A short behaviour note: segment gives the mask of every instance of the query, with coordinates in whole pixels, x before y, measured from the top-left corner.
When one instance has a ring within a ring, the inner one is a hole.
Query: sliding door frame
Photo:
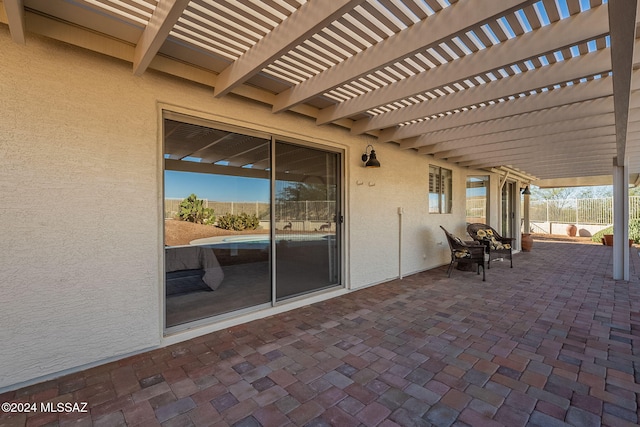
[[[160,177],[160,217],[164,223],[165,195],[165,181],[164,177],[166,169],[164,155],[165,135],[164,124],[166,119],[262,138],[270,141],[270,233],[270,256],[271,302],[266,303],[233,311],[178,325],[167,327],[166,322],[166,263],[164,255],[164,226],[161,227],[160,250],[160,273],[161,282],[160,291],[161,303],[162,335],[166,337],[195,328],[213,325],[241,315],[289,304],[325,293],[333,292],[339,289],[347,289],[346,277],[347,265],[345,258],[346,250],[345,214],[346,210],[345,165],[346,149],[309,140],[289,137],[274,130],[263,130],[252,127],[250,123],[246,123],[247,127],[226,122],[221,117],[211,118],[197,116],[181,108],[170,105],[169,109],[160,107],[159,157]],[[338,283],[332,287],[278,301],[276,295],[276,260],[275,217],[276,179],[275,175],[276,161],[276,141],[293,144],[303,147],[312,148],[335,154],[337,154],[336,201],[338,205],[336,222],[337,258]]]

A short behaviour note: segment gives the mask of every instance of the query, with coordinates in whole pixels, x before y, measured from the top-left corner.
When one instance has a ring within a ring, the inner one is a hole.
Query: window
[[[452,172],[451,170],[436,166],[429,166],[429,213],[451,213],[452,201]]]
[[[466,221],[469,223],[487,223],[487,195],[489,180],[489,176],[468,176],[466,184]]]

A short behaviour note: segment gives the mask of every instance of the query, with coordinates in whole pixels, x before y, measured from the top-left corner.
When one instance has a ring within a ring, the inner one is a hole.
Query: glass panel
[[[507,237],[512,237],[513,224],[514,218],[514,205],[515,183],[507,183],[503,186],[502,195],[502,228],[501,232],[502,236]]]
[[[452,203],[452,171],[450,170],[435,166],[429,166],[429,213],[451,213]]]
[[[489,176],[467,176],[466,193],[466,221],[469,223],[482,223],[487,224],[487,192],[489,180]]]
[[[429,213],[440,213],[440,202],[439,197],[441,189],[440,168],[435,166],[429,166]]]
[[[338,154],[276,141],[275,210],[276,245],[275,251],[276,273],[276,299],[280,300],[340,284],[339,245],[339,200],[338,181],[339,159]]]
[[[167,119],[164,124],[165,158],[165,259],[166,284],[165,288],[166,328],[221,314],[270,302],[272,297],[270,278],[270,140]]]
[[[452,209],[452,171],[448,169],[441,168],[442,188],[442,194],[441,213],[451,213]]]

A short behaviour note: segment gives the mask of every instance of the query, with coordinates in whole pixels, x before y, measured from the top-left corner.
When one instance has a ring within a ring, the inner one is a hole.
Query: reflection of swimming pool
[[[228,243],[269,243],[269,236],[265,235],[256,235],[252,236],[235,236],[224,238],[221,242]],[[276,236],[276,242],[285,241],[317,241],[326,240],[334,236],[332,235],[327,235],[314,234],[310,235],[281,236]]]
[[[270,236],[265,234],[261,235],[256,235],[230,236],[222,237],[204,238],[195,240],[190,243],[192,245],[203,245],[221,247],[232,247],[237,248],[241,247],[250,248],[255,248],[261,246],[268,246],[270,242]],[[276,236],[276,243],[283,242],[289,242],[293,244],[307,242],[320,242],[329,240],[333,241],[335,238],[335,234],[295,234],[297,235]]]

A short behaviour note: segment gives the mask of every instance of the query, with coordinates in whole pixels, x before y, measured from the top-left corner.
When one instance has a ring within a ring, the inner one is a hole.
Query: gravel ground
[[[249,230],[240,232],[221,229],[211,225],[196,224],[184,221],[176,220],[165,220],[165,245],[173,246],[178,245],[186,245],[191,241],[197,239],[225,235],[260,234],[267,234],[268,230]]]

